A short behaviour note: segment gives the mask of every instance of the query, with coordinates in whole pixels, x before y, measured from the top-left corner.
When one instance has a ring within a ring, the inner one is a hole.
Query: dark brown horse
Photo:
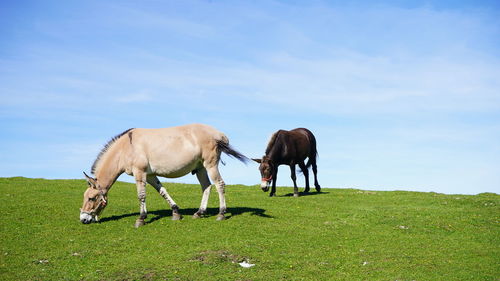
[[[297,197],[299,196],[298,188],[296,182],[296,166],[298,164],[305,177],[305,188],[304,192],[309,192],[309,174],[308,170],[311,165],[314,174],[315,186],[316,190],[320,193],[321,189],[317,179],[317,168],[316,161],[317,155],[316,140],[312,132],[304,128],[298,128],[290,131],[280,130],[273,134],[269,142],[264,156],[260,159],[252,159],[260,164],[259,168],[262,178],[261,187],[264,192],[269,191],[269,186],[272,181],[272,188],[269,196],[274,196],[276,191],[276,182],[278,170],[278,166],[283,164],[290,165],[291,175],[294,185],[294,196]],[[307,165],[303,162],[308,158]]]

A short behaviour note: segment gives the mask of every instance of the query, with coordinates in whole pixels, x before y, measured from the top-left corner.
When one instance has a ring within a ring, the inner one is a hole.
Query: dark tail
[[[240,161],[246,164],[250,161],[250,159],[234,149],[230,146],[226,138],[221,139],[223,140],[216,140],[217,148],[220,152],[223,152],[228,155],[235,158]]]

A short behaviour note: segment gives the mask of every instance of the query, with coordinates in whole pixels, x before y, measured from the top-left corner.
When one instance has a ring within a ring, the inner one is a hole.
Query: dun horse
[[[229,140],[224,134],[209,126],[200,124],[192,124],[183,126],[159,129],[130,129],[115,137],[107,143],[98,156],[92,167],[93,178],[84,173],[89,185],[84,194],[83,204],[80,214],[80,221],[85,224],[98,221],[98,217],[107,204],[107,195],[109,190],[118,177],[124,172],[135,177],[140,208],[140,214],[134,227],[144,226],[147,215],[146,202],[146,183],[152,185],[169,204],[173,212],[172,219],[177,220],[182,218],[179,212],[179,207],[159,181],[157,176],[175,178],[183,176],[190,172],[196,174],[202,189],[202,200],[198,211],[192,217],[198,218],[205,214],[211,187],[211,181],[215,184],[219,197],[220,206],[217,220],[225,219],[226,206],[224,192],[225,184],[219,172],[218,167],[221,151],[241,161],[245,162],[249,159],[233,149],[229,144]]]
[[[290,166],[291,176],[294,186],[294,196],[297,197],[299,196],[298,188],[296,182],[296,175],[295,168],[297,163],[305,176],[305,192],[309,192],[309,175],[308,168],[312,166],[314,177],[314,182],[316,190],[320,193],[321,189],[317,179],[317,169],[316,160],[317,156],[316,141],[315,137],[308,129],[302,128],[298,128],[290,131],[280,130],[273,134],[268,144],[265,154],[262,159],[252,159],[260,164],[259,169],[262,177],[261,186],[262,190],[266,192],[269,190],[269,186],[272,181],[272,188],[269,196],[274,196],[276,191],[276,183],[278,170],[278,166],[284,164]],[[303,162],[308,158],[307,165]]]

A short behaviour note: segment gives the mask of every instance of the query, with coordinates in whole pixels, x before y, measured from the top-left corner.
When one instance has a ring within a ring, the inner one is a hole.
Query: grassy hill
[[[83,180],[53,180],[18,178],[0,178],[1,243],[0,262],[0,280],[267,280],[500,280],[500,196],[496,194],[481,194],[473,196],[412,192],[377,192],[347,189],[324,189],[324,193],[315,193],[297,198],[291,196],[292,188],[278,187],[278,197],[270,198],[256,186],[228,186],[226,190],[229,220],[215,221],[218,205],[216,191],[212,191],[208,218],[194,220],[190,217],[198,208],[201,198],[200,188],[196,185],[166,184],[167,188],[180,207],[185,219],[181,221],[170,221],[171,212],[166,202],[149,185],[147,201],[149,216],[144,227],[138,229],[132,228],[139,211],[135,185],[121,182],[115,184],[109,194],[109,203],[99,224],[84,225],[79,222],[79,213],[86,184]],[[243,268],[238,263],[244,261],[255,264],[252,268]]]

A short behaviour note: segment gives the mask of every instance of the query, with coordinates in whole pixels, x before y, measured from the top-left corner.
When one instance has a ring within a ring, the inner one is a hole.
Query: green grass
[[[500,280],[500,196],[496,194],[481,194],[474,196],[411,192],[376,192],[347,189],[324,189],[324,193],[299,197],[283,196],[292,193],[292,188],[278,187],[278,197],[270,198],[256,186],[228,186],[226,190],[229,220],[215,221],[218,205],[218,197],[213,189],[209,204],[209,217],[197,220],[190,217],[199,207],[202,192],[197,185],[166,184],[167,189],[180,206],[185,219],[171,222],[171,211],[161,197],[149,185],[147,202],[149,215],[143,228],[133,229],[139,208],[134,184],[117,182],[109,194],[109,203],[99,224],[82,225],[79,221],[79,213],[86,184],[83,180],[53,180],[18,178],[0,178],[1,243],[0,262],[0,280]],[[256,265],[251,268],[242,268],[237,263],[245,260]]]

